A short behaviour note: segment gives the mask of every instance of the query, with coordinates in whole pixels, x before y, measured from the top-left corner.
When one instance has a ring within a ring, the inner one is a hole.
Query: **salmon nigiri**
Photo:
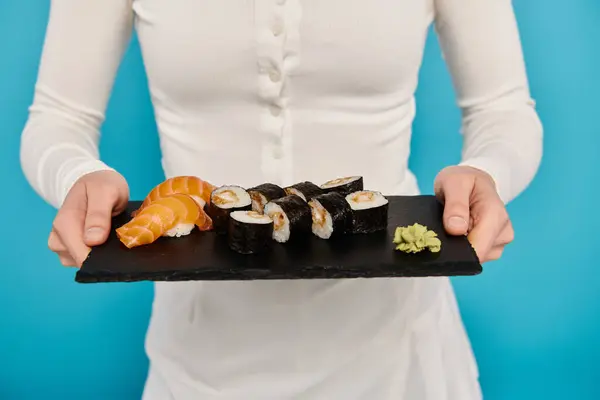
[[[178,237],[188,235],[196,225],[202,231],[212,230],[212,220],[191,196],[183,194],[174,194],[156,200],[138,212],[134,218],[122,226],[116,229],[117,236],[123,244],[129,248],[150,244],[162,236]]]
[[[210,202],[210,196],[212,192],[216,187],[210,183],[195,176],[177,176],[166,180],[153,188],[146,197],[140,207],[132,213],[134,217],[143,209],[153,202],[157,200],[173,194],[185,194],[191,196],[202,208],[206,203]]]

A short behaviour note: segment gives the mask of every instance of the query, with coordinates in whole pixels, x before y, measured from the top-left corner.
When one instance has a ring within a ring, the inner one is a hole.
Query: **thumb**
[[[474,180],[467,176],[456,174],[448,174],[440,181],[436,194],[444,204],[443,221],[444,227],[449,234],[454,235],[464,235],[468,232],[470,216],[470,199],[474,184]]]
[[[114,207],[118,200],[118,197],[111,190],[107,190],[100,187],[89,185],[87,192],[87,209],[84,232],[84,240],[87,246],[93,246],[101,244],[105,242],[109,234],[111,226],[111,221]]]

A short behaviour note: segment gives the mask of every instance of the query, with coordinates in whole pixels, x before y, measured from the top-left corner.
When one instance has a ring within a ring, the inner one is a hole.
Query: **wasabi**
[[[429,248],[429,252],[439,252],[441,248],[441,242],[434,231],[430,230],[425,226],[416,223],[412,225],[404,227],[397,227],[394,236],[393,243],[397,244],[396,249],[408,253],[416,253]]]

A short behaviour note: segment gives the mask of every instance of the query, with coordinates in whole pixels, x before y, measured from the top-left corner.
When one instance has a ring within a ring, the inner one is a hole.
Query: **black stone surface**
[[[320,239],[312,234],[306,235],[305,239],[283,244],[274,243],[270,251],[262,254],[244,255],[232,251],[228,246],[227,237],[217,235],[213,232],[200,232],[195,229],[191,235],[180,238],[161,238],[152,244],[131,249],[127,249],[116,237],[114,229],[128,221],[130,212],[138,207],[141,202],[131,202],[127,211],[114,218],[111,235],[105,244],[93,248],[88,258],[77,272],[75,280],[82,283],[107,282],[213,280],[298,279],[320,279],[445,276],[477,275],[483,270],[467,238],[446,235],[442,225],[442,206],[434,196],[389,196],[389,222],[387,230],[369,234],[348,235],[327,240]],[[409,225],[416,222],[425,225],[437,232],[442,244],[440,253],[425,252],[414,254],[407,254],[394,250],[393,235],[396,227]]]

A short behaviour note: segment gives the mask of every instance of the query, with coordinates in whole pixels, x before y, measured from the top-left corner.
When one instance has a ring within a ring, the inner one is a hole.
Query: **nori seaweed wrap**
[[[288,196],[271,201],[265,205],[265,213],[274,221],[273,239],[281,243],[287,242],[293,237],[298,238],[311,233],[312,221],[311,207],[297,195],[288,195]]]
[[[252,209],[257,212],[262,213],[264,212],[264,207],[269,201],[284,197],[287,195],[284,189],[277,185],[270,183],[264,183],[247,190],[252,200]]]
[[[387,229],[389,201],[380,193],[375,191],[358,191],[345,196],[352,210],[352,229],[353,233],[371,233]]]
[[[337,192],[345,196],[351,193],[364,190],[363,176],[349,176],[351,177],[346,177],[334,179],[324,183],[319,187],[326,192]]]
[[[252,211],[234,211],[230,213],[228,232],[228,243],[230,248],[235,251],[242,254],[254,254],[263,252],[269,249],[273,242],[272,236],[273,234],[273,221],[269,216]]]
[[[238,211],[251,210],[251,200],[250,196],[246,190],[239,186],[233,185],[219,187],[212,192],[210,202],[207,206],[207,213],[213,221],[214,230],[218,234],[226,234],[228,230],[229,220],[229,214],[234,211]]]
[[[349,204],[343,195],[337,192],[330,192],[315,197],[308,202],[312,212],[312,232],[318,237],[324,239],[328,239],[333,235],[337,236],[346,234],[352,232],[352,210]]]
[[[308,181],[303,181],[287,187],[286,186],[285,190],[288,195],[296,195],[302,198],[306,202],[310,201],[314,197],[324,193],[324,190],[317,185],[313,183]]]

